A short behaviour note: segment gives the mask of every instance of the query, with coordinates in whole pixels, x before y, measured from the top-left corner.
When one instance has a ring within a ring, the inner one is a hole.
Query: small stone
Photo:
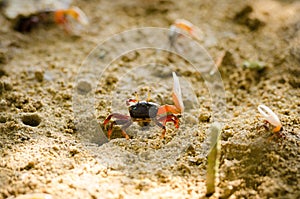
[[[0,81],[0,94],[1,94],[5,91],[11,91],[13,87],[12,86],[10,82],[6,79],[7,80]]]
[[[229,52],[231,51],[226,51],[224,57],[222,61],[222,65],[231,66],[235,66],[236,64],[236,62],[233,56],[233,53]]]
[[[92,86],[89,82],[85,81],[80,81],[77,85],[77,92],[82,95],[86,95],[88,93],[92,90]]]
[[[35,164],[35,162],[31,161],[29,162],[28,163],[23,169],[25,170],[29,170],[33,168],[34,168]]]
[[[138,56],[138,53],[134,51],[132,52],[130,52],[125,55],[123,55],[121,59],[123,60],[121,61],[128,62],[135,60]]]
[[[7,52],[1,49],[0,52],[0,64],[6,64],[8,60],[7,56]],[[1,73],[0,76],[1,78]]]
[[[184,164],[180,164],[180,166],[179,164],[177,168],[178,170],[179,171],[183,173],[181,174],[191,174],[191,170],[189,166]]]
[[[6,123],[7,119],[8,118],[3,115],[0,115],[0,123]]]
[[[33,103],[33,108],[34,106],[37,110],[43,107],[43,103],[41,101],[37,101]]]
[[[55,145],[51,148],[55,151],[59,151],[59,146],[57,145]]]
[[[21,119],[24,124],[27,125],[34,127],[38,126],[40,124],[41,120],[40,116],[36,113],[26,113],[28,114],[24,114]]]
[[[7,91],[11,91],[13,87],[12,86],[10,82],[10,81],[7,80],[3,82],[5,90]]]
[[[42,82],[44,78],[44,73],[40,71],[36,71],[34,74],[36,79],[38,82]]]
[[[109,76],[108,78],[107,76],[106,83],[107,85],[111,85],[115,84],[118,80],[119,79],[113,76]]]
[[[211,117],[209,113],[205,112],[204,113],[200,113],[199,117],[199,121],[204,122],[209,122],[210,118]]]
[[[194,146],[190,144],[187,148],[186,150],[188,154],[195,155],[196,153]]]
[[[262,71],[264,68],[265,70],[266,64],[264,62],[258,61],[246,61],[243,63],[243,67],[246,68],[253,70]]]
[[[76,148],[70,148],[69,152],[71,156],[76,156],[74,155],[81,153],[79,152],[81,151]]]

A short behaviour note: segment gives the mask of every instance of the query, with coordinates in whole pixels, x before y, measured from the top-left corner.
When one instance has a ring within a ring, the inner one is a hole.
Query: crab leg
[[[129,116],[117,113],[113,113],[108,116],[107,117],[104,121],[103,125],[106,126],[111,119],[113,117],[120,120],[129,120],[130,118]]]
[[[122,134],[128,141],[129,137],[128,135],[125,131],[130,125],[132,125],[133,121],[131,120],[130,120],[128,122],[121,127],[122,131]]]
[[[153,120],[155,123],[157,125],[163,129],[163,131],[161,137],[162,138],[166,137],[165,136],[166,131],[166,127],[165,126],[167,122],[173,122],[176,128],[179,128],[179,120],[175,115],[171,114],[172,115],[166,115],[159,118],[158,119],[154,118]],[[163,122],[163,124],[159,123],[162,122]]]
[[[158,117],[158,121],[163,122],[164,127],[165,126],[167,122],[173,122],[175,127],[178,128],[179,128],[179,120],[175,115],[171,114],[172,115],[166,115],[159,118]]]
[[[165,125],[161,124],[156,118],[153,118],[153,120],[157,126],[161,127],[163,130],[161,137],[162,138],[164,138],[166,132],[166,128]]]
[[[125,129],[129,127],[132,123],[132,121],[129,116],[120,114],[118,113],[114,113],[110,115],[105,119],[105,120],[103,124],[105,128],[107,124],[108,124],[112,117],[116,118],[117,120],[111,122],[111,124],[109,128],[108,127],[108,131],[107,135],[108,139],[110,139],[112,132],[113,126],[116,125],[122,125],[121,130],[122,128],[122,135],[127,139],[129,139],[129,137],[125,131]]]
[[[127,139],[129,139],[129,137],[125,131],[125,129],[129,127],[132,123],[132,121],[130,120],[115,120],[117,121],[112,121],[110,127],[108,129],[107,136],[110,141],[110,138],[112,134],[113,127],[114,125],[118,125],[122,124],[123,126],[121,128],[122,131],[121,132],[123,136]]]
[[[111,134],[112,136],[112,132],[113,126],[117,123],[115,122],[111,122],[111,124],[108,130],[107,135],[107,136],[110,141]]]

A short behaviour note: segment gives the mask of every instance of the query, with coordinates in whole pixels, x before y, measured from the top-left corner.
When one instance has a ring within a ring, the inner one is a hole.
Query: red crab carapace
[[[133,122],[138,122],[141,126],[145,126],[149,125],[152,120],[155,124],[163,129],[162,133],[161,138],[164,138],[166,130],[166,122],[173,122],[175,127],[179,129],[179,117],[182,113],[184,111],[184,107],[182,99],[181,90],[178,77],[175,72],[172,72],[174,81],[172,97],[175,105],[166,104],[161,106],[153,102],[149,102],[149,96],[147,101],[140,101],[137,99],[128,99],[126,102],[129,111],[129,115],[125,115],[117,113],[113,113],[108,116],[104,121],[104,128],[111,121],[109,128],[108,126],[108,131],[107,135],[108,139],[110,139],[114,125],[121,125],[122,134],[127,140],[129,137],[125,131]],[[112,118],[116,119],[112,121],[111,120]]]
[[[77,7],[74,6],[66,9],[48,10],[42,10],[32,14],[28,16],[19,16],[16,22],[14,29],[21,32],[29,32],[40,24],[47,24],[54,23],[62,26],[64,30],[68,33],[72,33],[75,29],[75,24],[79,25],[86,25],[88,24],[88,20],[84,12]]]

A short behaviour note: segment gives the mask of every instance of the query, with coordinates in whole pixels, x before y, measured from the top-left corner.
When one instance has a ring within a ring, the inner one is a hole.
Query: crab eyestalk
[[[258,106],[258,110],[265,119],[268,122],[272,125],[276,127],[273,130],[274,133],[276,133],[280,131],[282,127],[282,125],[278,117],[270,108],[265,105],[262,104]]]

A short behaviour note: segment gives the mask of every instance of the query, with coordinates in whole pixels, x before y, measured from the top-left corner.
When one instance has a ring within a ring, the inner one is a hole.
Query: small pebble
[[[202,112],[204,113],[200,113],[199,117],[199,121],[204,122],[209,122],[210,118],[210,114],[206,112]]]
[[[27,113],[23,115],[21,119],[24,124],[27,125],[34,127],[38,126],[40,124],[41,120],[40,116],[36,113]]]
[[[77,88],[77,92],[82,95],[86,95],[88,93],[92,90],[92,86],[89,82],[85,81],[81,81],[79,82],[78,83]]]
[[[35,75],[35,77],[38,82],[42,82],[44,78],[44,73],[40,71],[36,71],[34,75]]]

